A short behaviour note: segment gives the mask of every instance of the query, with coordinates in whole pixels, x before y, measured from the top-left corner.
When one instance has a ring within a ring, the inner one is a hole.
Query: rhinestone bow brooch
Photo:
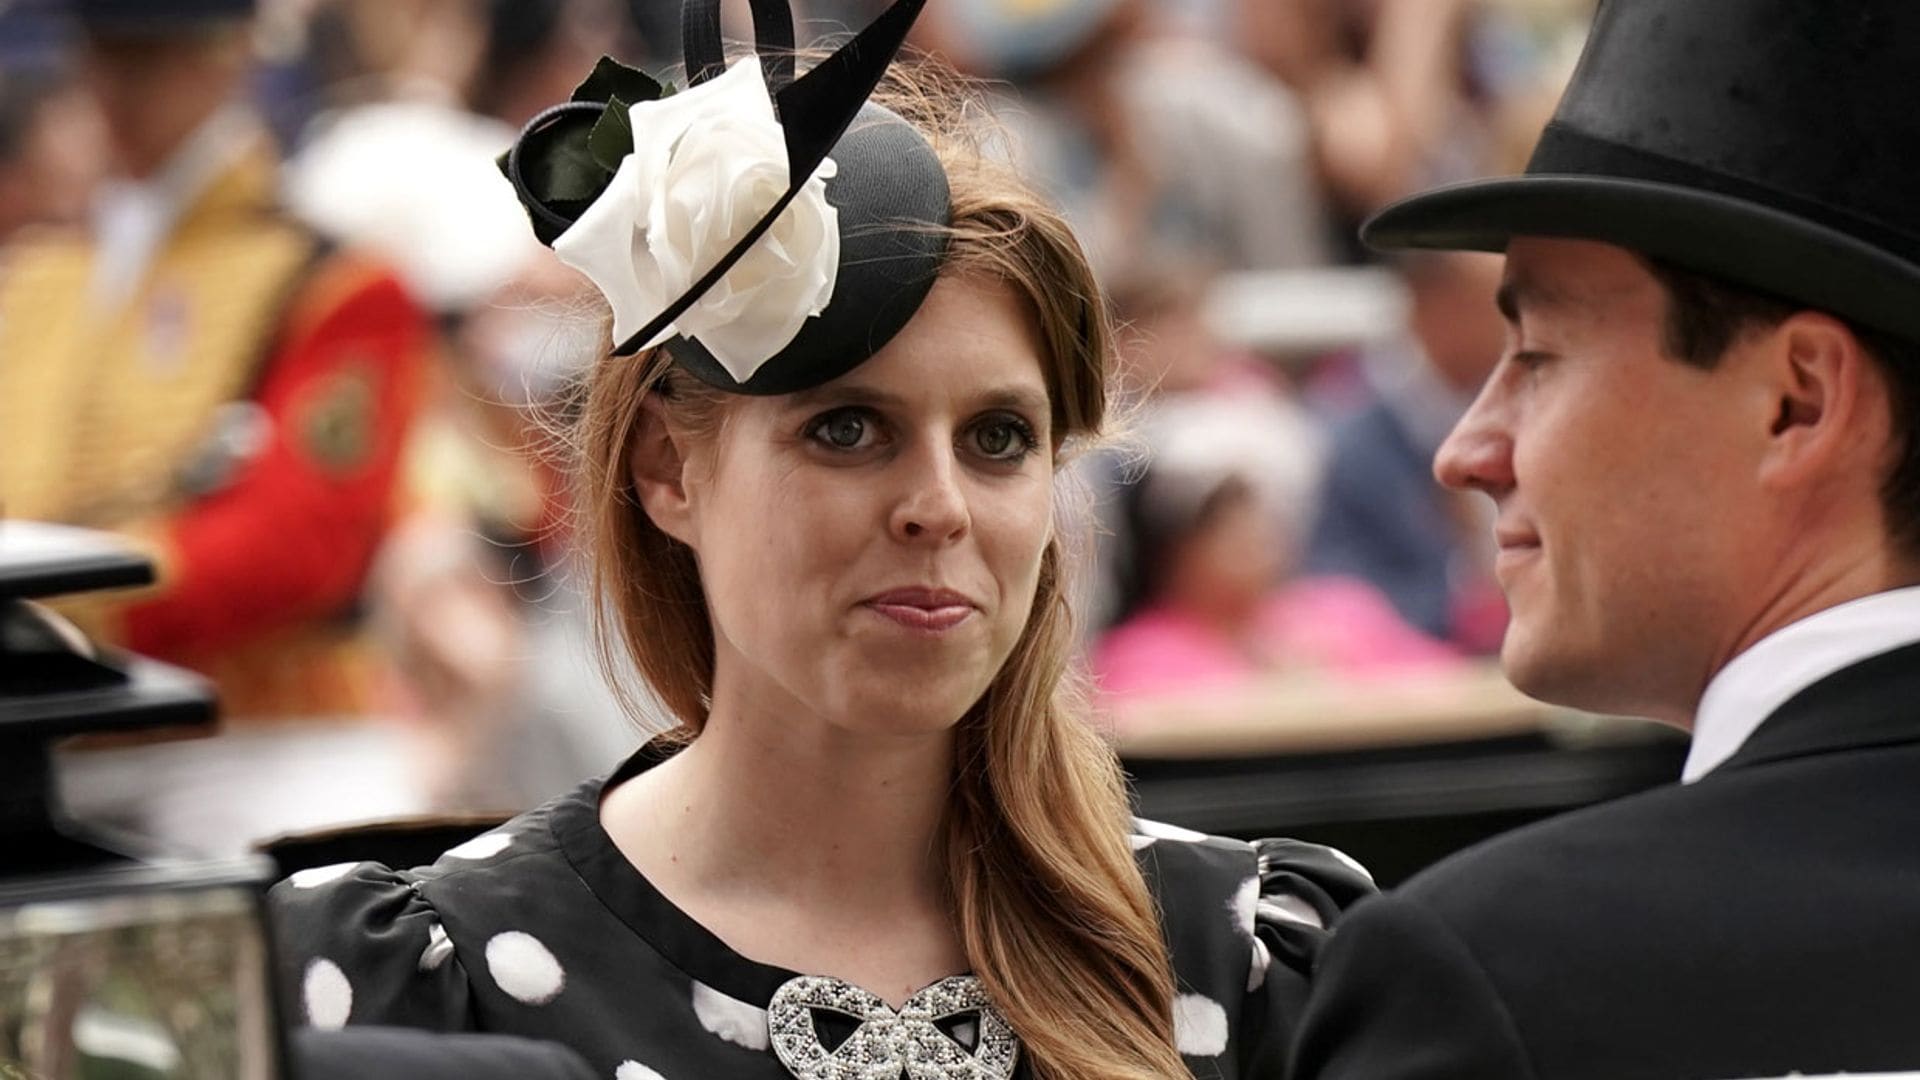
[[[836,978],[804,975],[788,981],[775,994],[768,1007],[769,1032],[775,1053],[796,1080],[1010,1080],[1017,1061],[1020,1043],[1003,1016],[991,1004],[980,981],[974,976],[952,976],[916,992],[897,1013],[876,995]],[[835,1032],[843,1035],[831,1047],[823,1035]]]

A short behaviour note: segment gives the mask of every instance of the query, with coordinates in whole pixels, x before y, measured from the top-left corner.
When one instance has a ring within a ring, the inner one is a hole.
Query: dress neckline
[[[555,805],[549,824],[561,851],[579,877],[608,910],[682,972],[726,996],[764,1008],[781,986],[803,973],[752,960],[742,955],[667,898],[620,851],[600,821],[600,808],[605,792],[671,757],[679,748],[658,737],[639,748],[608,776],[586,782]]]

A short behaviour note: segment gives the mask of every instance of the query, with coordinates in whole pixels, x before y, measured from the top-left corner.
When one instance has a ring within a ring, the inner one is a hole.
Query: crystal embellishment
[[[991,1003],[977,976],[948,977],[913,994],[897,1012],[874,994],[836,978],[800,975],[781,986],[767,1008],[772,1049],[796,1080],[1010,1080],[1017,1062],[1020,1042],[1005,1019]],[[814,1022],[815,1009],[841,1014],[858,1023],[852,1035],[830,1052],[822,1042]],[[938,1023],[968,1014],[978,1014],[978,1037],[971,1051],[939,1028]]]

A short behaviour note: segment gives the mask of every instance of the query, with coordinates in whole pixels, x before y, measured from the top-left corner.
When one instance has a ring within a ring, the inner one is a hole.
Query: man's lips
[[[948,589],[914,587],[890,590],[868,598],[863,604],[882,616],[911,629],[929,632],[945,631],[963,623],[978,610],[978,605],[964,594]]]
[[[1539,536],[1529,530],[1513,528],[1496,527],[1494,537],[1497,550],[1495,556],[1495,574],[1505,581],[1505,574],[1536,556],[1542,548]]]
[[[1494,539],[1497,547],[1501,550],[1538,548],[1541,540],[1536,532],[1518,528],[1496,527],[1494,531]]]

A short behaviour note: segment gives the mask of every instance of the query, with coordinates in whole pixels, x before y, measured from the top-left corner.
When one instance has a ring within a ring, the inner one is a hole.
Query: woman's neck
[[[699,882],[722,888],[737,880],[765,882],[770,873],[796,894],[843,905],[937,894],[941,874],[936,847],[952,773],[951,733],[909,736],[874,735],[790,719],[769,722],[716,712],[694,743],[658,768],[655,809],[665,815],[663,835],[679,840],[679,860]]]
[[[743,708],[719,695],[702,734],[678,754],[607,795],[601,819],[618,847],[664,895],[738,951],[757,961],[846,978],[894,1000],[965,965],[947,905],[939,841],[953,770],[952,731],[899,735],[854,731],[809,716]]]

